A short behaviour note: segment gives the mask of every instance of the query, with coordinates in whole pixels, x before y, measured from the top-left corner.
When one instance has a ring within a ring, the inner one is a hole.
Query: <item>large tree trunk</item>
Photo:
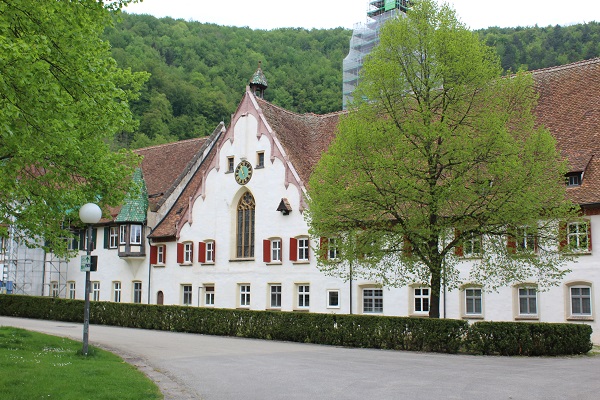
[[[441,280],[441,267],[431,269],[430,294],[430,301],[429,318],[440,318],[440,302]]]

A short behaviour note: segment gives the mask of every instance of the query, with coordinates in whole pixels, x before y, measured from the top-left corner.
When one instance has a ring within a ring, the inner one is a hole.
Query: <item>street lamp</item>
[[[80,208],[79,213],[80,220],[85,224],[87,224],[87,243],[86,250],[89,262],[92,249],[92,224],[96,224],[101,220],[102,212],[99,206],[93,203],[87,203]],[[89,295],[90,291],[90,267],[88,264],[85,269],[86,273],[85,282],[85,302],[84,315],[83,338],[83,348],[82,353],[87,356],[88,352],[89,323],[90,305]]]

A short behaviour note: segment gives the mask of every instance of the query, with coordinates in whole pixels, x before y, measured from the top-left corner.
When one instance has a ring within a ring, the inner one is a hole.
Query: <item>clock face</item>
[[[250,181],[252,174],[252,168],[251,164],[247,161],[243,159],[237,166],[234,173],[236,182],[241,185],[245,185]]]

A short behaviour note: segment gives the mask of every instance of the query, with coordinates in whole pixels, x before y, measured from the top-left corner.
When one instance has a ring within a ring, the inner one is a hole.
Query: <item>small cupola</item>
[[[264,92],[268,86],[267,81],[263,72],[261,68],[261,61],[259,61],[257,70],[256,71],[251,78],[249,86],[252,91],[254,95],[260,98],[264,98]]]

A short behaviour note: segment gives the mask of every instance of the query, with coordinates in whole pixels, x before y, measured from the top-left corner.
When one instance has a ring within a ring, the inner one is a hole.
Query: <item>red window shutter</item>
[[[157,246],[152,246],[151,244],[150,249],[150,264],[157,264]]]
[[[163,263],[166,264],[166,259],[167,261],[166,254],[167,247],[166,245],[162,245],[163,249]]]
[[[267,239],[265,240],[263,240],[263,260],[266,264],[267,263],[271,262],[271,241]]]
[[[204,242],[199,242],[199,248],[198,261],[201,263],[205,263],[206,261],[206,243]]]
[[[515,254],[516,252],[516,246],[517,246],[515,237],[511,235],[508,235],[507,240],[507,250],[509,254]]]
[[[454,251],[456,256],[459,257],[464,257],[464,250],[462,242],[460,242],[455,246]],[[459,236],[461,232],[460,231],[455,229],[455,238],[459,237]]]
[[[328,249],[328,242],[329,244],[328,238],[324,237],[320,237],[320,259],[325,260],[327,260],[329,258]]]
[[[588,251],[591,252],[592,250],[592,237],[591,224],[591,220],[588,220],[587,223],[588,244]]]
[[[297,261],[297,252],[298,254],[297,245],[297,239],[295,238],[290,238],[290,248],[289,257],[291,261]]]
[[[565,222],[560,222],[559,227],[559,250],[566,250],[568,242],[567,241],[567,223]]]
[[[177,263],[182,264],[184,259],[184,247],[183,243],[177,243]]]

